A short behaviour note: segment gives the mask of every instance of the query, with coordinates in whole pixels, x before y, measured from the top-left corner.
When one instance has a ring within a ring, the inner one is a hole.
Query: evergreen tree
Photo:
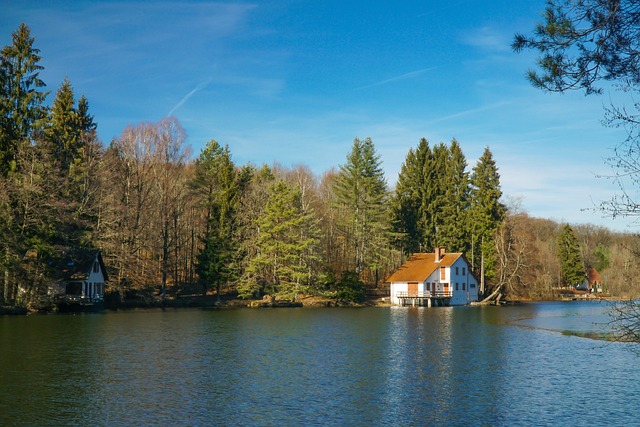
[[[422,137],[415,152],[412,147],[408,153],[405,161],[402,165],[392,202],[392,212],[393,230],[398,236],[399,249],[406,253],[420,252],[425,244],[426,233],[425,226],[430,221],[425,217],[426,213],[423,202],[428,183],[425,172],[430,166],[432,159],[431,151],[427,140]]]
[[[430,150],[427,140],[423,138],[415,151],[410,149],[399,176],[392,207],[394,230],[400,234],[402,249],[407,253],[431,250],[436,246],[444,247],[451,251],[463,251],[467,249],[468,236],[466,232],[466,211],[468,207],[469,191],[469,179],[466,170],[466,161],[458,142],[453,140],[450,147],[440,143]]]
[[[97,130],[97,125],[94,121],[94,117],[89,113],[89,104],[87,99],[83,94],[78,102],[77,111],[77,116],[78,126],[81,132],[85,134],[89,133],[93,133]]]
[[[558,256],[561,266],[561,272],[564,285],[569,286],[575,286],[580,284],[585,278],[585,269],[581,257],[580,246],[577,238],[572,228],[566,223],[557,237]]]
[[[58,90],[48,115],[47,125],[44,129],[43,136],[36,141],[39,149],[45,151],[51,166],[51,173],[49,179],[58,181],[55,193],[60,201],[61,210],[60,217],[64,223],[59,228],[58,240],[72,246],[93,246],[92,235],[98,213],[97,187],[98,173],[101,167],[102,147],[97,139],[96,126],[90,113],[87,99],[83,96],[76,109],[74,92],[71,84],[66,78]]]
[[[205,233],[203,237],[203,247],[198,258],[198,269],[204,292],[211,285],[216,287],[218,300],[220,297],[222,283],[226,283],[234,277],[234,260],[237,254],[236,236],[234,234],[236,219],[236,211],[239,195],[238,175],[235,166],[232,161],[228,146],[222,147],[214,140],[210,140],[202,151],[197,163],[193,187],[200,194],[201,204],[206,210],[207,214]]]
[[[449,158],[449,152],[448,148],[445,144],[441,143],[433,147],[433,159],[427,183],[428,193],[425,200],[431,222],[427,228],[427,233],[430,238],[428,248],[430,250],[436,246],[443,246],[441,239],[442,235],[442,230],[446,223],[447,219],[444,207],[453,201],[447,200],[447,178]]]
[[[273,293],[295,297],[308,277],[308,271],[306,266],[300,262],[307,249],[316,242],[313,237],[301,238],[304,234],[304,229],[309,226],[311,218],[308,214],[304,214],[301,203],[301,195],[299,189],[290,187],[284,181],[280,180],[271,186],[270,194],[265,206],[263,215],[256,220],[259,228],[259,236],[257,242],[258,254],[249,261],[248,271],[250,279],[244,283],[241,289],[242,296],[248,296],[260,291],[271,286]]]
[[[58,90],[48,115],[48,124],[44,132],[52,158],[56,160],[61,171],[61,173],[66,174],[74,160],[78,157],[83,142],[80,118],[76,109],[73,89],[69,81],[65,79]],[[85,102],[84,108],[89,107]]]
[[[443,196],[439,208],[441,219],[438,228],[436,246],[443,247],[452,252],[466,252],[470,246],[468,229],[467,212],[469,201],[469,177],[466,171],[467,163],[458,141],[453,140],[448,150],[443,179]]]
[[[45,117],[46,111],[43,103],[48,93],[39,90],[47,85],[40,79],[39,73],[43,68],[39,63],[41,59],[38,49],[33,46],[35,40],[31,35],[30,30],[26,24],[22,23],[12,35],[12,44],[4,47],[0,53],[0,172],[5,175],[15,167],[14,162],[17,150],[22,139],[30,137],[37,122]]]
[[[368,138],[363,141],[356,138],[351,151],[347,157],[347,162],[340,167],[340,172],[334,184],[338,207],[344,212],[344,218],[341,225],[342,231],[353,249],[353,257],[354,269],[359,275],[366,267],[375,272],[380,264],[380,257],[390,238],[388,226],[387,197],[386,183],[381,166],[380,157],[376,153],[372,140]]]
[[[500,186],[500,176],[491,152],[489,148],[485,148],[483,154],[472,171],[470,181],[471,185],[470,196],[469,221],[471,234],[474,247],[472,253],[472,264],[477,272],[480,268],[479,260],[483,262],[484,272],[485,277],[490,280],[495,277],[495,261],[496,257],[493,236],[498,227],[505,217],[506,213],[506,208],[500,201],[502,194]]]

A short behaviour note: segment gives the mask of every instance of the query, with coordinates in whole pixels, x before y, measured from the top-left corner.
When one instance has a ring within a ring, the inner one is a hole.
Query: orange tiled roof
[[[457,259],[461,257],[463,253],[446,253],[441,258],[440,262],[435,262],[435,253],[415,253],[397,270],[385,282],[423,282],[439,267],[449,267],[453,265]]]
[[[601,280],[600,276],[598,272],[595,268],[590,268],[587,270],[588,282],[591,286],[595,283],[601,284]]]

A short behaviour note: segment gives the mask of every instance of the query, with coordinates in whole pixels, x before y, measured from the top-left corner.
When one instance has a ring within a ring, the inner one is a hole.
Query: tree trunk
[[[503,285],[501,284],[497,286],[497,287],[491,294],[480,302],[481,305],[486,305],[491,304],[493,299],[495,299],[495,303],[497,304],[502,295],[500,291]]]

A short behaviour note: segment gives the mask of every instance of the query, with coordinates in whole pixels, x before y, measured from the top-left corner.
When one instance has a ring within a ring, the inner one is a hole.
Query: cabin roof
[[[601,284],[601,280],[599,272],[594,268],[588,268],[587,273],[588,281],[589,285],[597,284]]]
[[[77,250],[66,252],[59,260],[56,268],[59,272],[59,280],[64,281],[84,280],[88,278],[93,266],[93,263],[97,256],[104,279],[108,280],[106,269],[100,251],[96,249],[89,249],[85,250]]]
[[[411,281],[424,282],[438,267],[451,267],[460,257],[464,257],[462,253],[444,253],[438,263],[436,260],[435,252],[433,253],[415,253],[385,281],[388,282],[407,282]]]

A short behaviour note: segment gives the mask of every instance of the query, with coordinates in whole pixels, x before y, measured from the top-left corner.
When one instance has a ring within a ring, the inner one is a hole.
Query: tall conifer
[[[193,187],[199,196],[201,205],[206,211],[207,218],[205,232],[202,238],[203,246],[198,258],[198,270],[204,291],[211,286],[215,286],[219,300],[222,285],[234,277],[234,261],[237,251],[237,246],[234,234],[236,209],[239,197],[240,187],[238,183],[238,176],[229,151],[228,146],[222,147],[214,140],[210,140],[201,153],[196,164],[196,176],[193,183]]]
[[[441,219],[438,230],[436,246],[443,247],[452,252],[466,252],[470,247],[467,218],[469,202],[469,176],[466,170],[467,164],[465,157],[458,142],[454,139],[448,149],[447,158],[443,179],[443,195],[439,209]]]
[[[247,270],[250,275],[251,280],[245,282],[240,289],[242,295],[250,295],[262,289],[261,283],[277,294],[295,297],[305,283],[309,273],[307,266],[300,262],[308,248],[317,243],[314,237],[300,238],[305,235],[303,229],[312,225],[310,214],[305,214],[302,208],[300,189],[288,186],[282,179],[271,185],[271,191],[262,215],[256,221],[260,231],[257,242],[258,254],[250,260]]]
[[[338,206],[344,213],[343,220],[341,225],[342,231],[353,249],[353,266],[356,273],[360,274],[366,268],[376,271],[380,263],[380,257],[389,240],[386,183],[381,165],[380,156],[376,153],[374,145],[370,138],[363,140],[356,138],[345,164],[341,166],[334,185]]]
[[[406,253],[418,252],[425,243],[425,226],[429,221],[424,217],[426,213],[423,204],[427,184],[425,170],[430,167],[431,157],[431,150],[426,139],[422,138],[415,151],[411,148],[408,153],[405,161],[402,165],[392,202],[393,230],[398,236],[399,249]]]
[[[572,228],[566,223],[559,234],[557,239],[558,257],[560,262],[563,284],[567,286],[577,286],[586,278],[584,264],[581,258],[580,246],[577,238]]]
[[[471,184],[469,218],[470,230],[473,244],[472,263],[476,271],[480,271],[481,260],[484,264],[484,274],[487,279],[493,279],[495,275],[495,247],[492,236],[506,215],[506,208],[500,201],[502,194],[500,186],[500,176],[492,154],[488,146],[473,169],[471,176]]]
[[[34,47],[35,38],[31,36],[30,28],[23,22],[12,35],[12,44],[4,47],[0,53],[0,172],[6,175],[14,166],[13,162],[21,140],[30,136],[37,122],[45,117],[46,111],[43,103],[48,93],[40,90],[46,86],[39,76],[39,72],[44,68],[39,63],[41,59],[38,49]]]

